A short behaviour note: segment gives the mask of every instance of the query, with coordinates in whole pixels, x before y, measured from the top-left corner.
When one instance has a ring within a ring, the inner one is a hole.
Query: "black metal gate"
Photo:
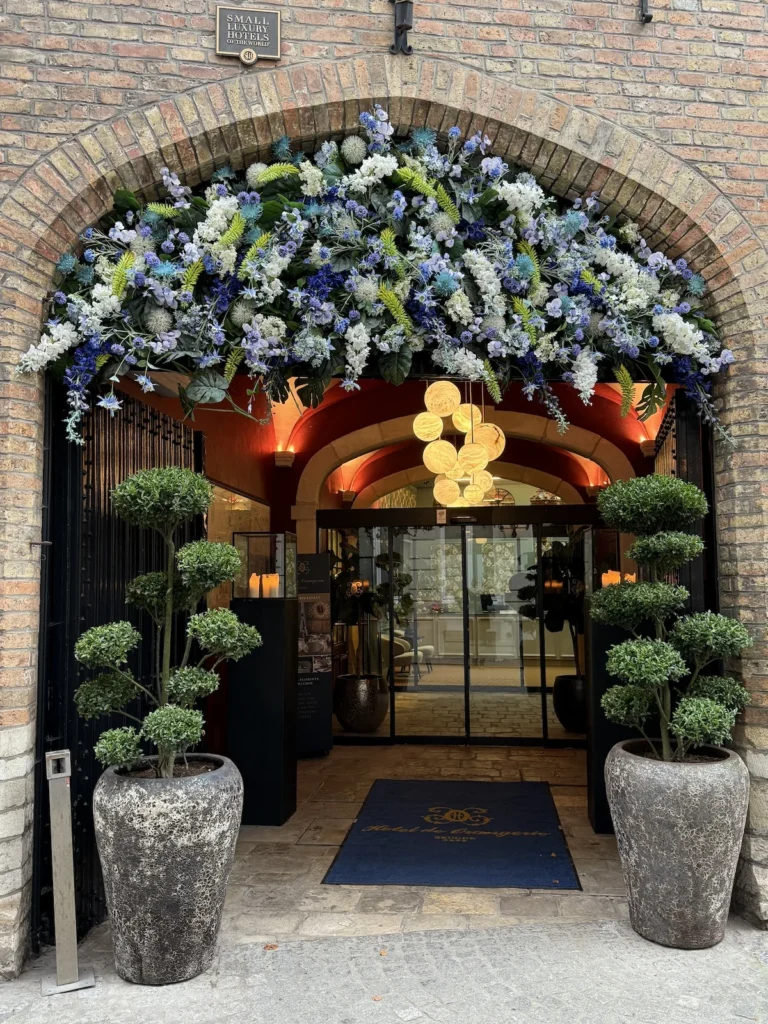
[[[77,921],[80,936],[106,916],[99,862],[92,827],[91,794],[102,769],[93,756],[93,743],[106,726],[124,724],[122,719],[83,722],[76,714],[72,695],[81,681],[80,668],[73,655],[74,642],[86,628],[115,620],[130,619],[141,630],[139,615],[125,604],[125,584],[137,574],[163,568],[162,541],[154,533],[127,526],[112,513],[109,494],[116,484],[140,469],[172,465],[202,469],[201,436],[185,425],[135,400],[125,397],[121,414],[113,419],[105,410],[97,409],[85,423],[83,447],[65,441],[62,425],[64,411],[62,387],[48,380],[46,399],[43,553],[39,657],[32,899],[32,947],[53,941],[53,927],[48,797],[45,787],[44,753],[51,749],[70,748],[73,770],[71,785]],[[133,667],[139,678],[151,676],[154,654],[147,630]],[[200,530],[190,529],[188,540]]]

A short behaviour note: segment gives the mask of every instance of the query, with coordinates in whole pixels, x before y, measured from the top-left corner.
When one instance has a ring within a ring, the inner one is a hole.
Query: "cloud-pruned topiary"
[[[637,562],[645,579],[606,587],[592,595],[590,613],[595,621],[627,629],[634,637],[609,649],[606,670],[620,681],[603,695],[601,705],[609,720],[641,731],[658,757],[668,761],[685,759],[691,750],[706,744],[721,744],[727,740],[738,716],[750,699],[746,690],[735,679],[701,675],[703,669],[725,658],[736,658],[752,642],[748,631],[739,621],[711,612],[681,615],[689,593],[682,587],[662,578],[698,556],[704,547],[700,538],[681,529],[695,527],[708,510],[706,498],[697,487],[673,477],[653,475],[613,484],[598,497],[599,508],[608,527],[637,536],[627,554]],[[646,734],[647,721],[653,715],[659,719],[660,751]]]
[[[216,609],[197,615],[193,614],[202,596],[222,583],[234,579],[241,567],[240,555],[232,545],[197,540],[176,551],[175,535],[180,525],[206,512],[212,499],[212,487],[204,477],[189,470],[173,467],[138,472],[117,486],[112,493],[113,508],[127,523],[160,532],[166,547],[165,569],[137,576],[126,588],[126,601],[150,616],[154,623],[159,660],[153,680],[138,681],[128,668],[128,659],[142,636],[128,620],[92,627],[79,638],[74,648],[77,661],[98,674],[82,683],[74,695],[79,714],[89,720],[117,712],[137,724],[103,731],[93,750],[102,764],[127,771],[143,759],[142,741],[154,745],[158,753],[156,769],[161,777],[172,778],[177,758],[202,740],[204,722],[202,712],[193,708],[195,702],[213,692],[218,686],[217,665],[229,658],[239,659],[262,642],[258,630],[241,622],[229,609]],[[172,638],[176,613],[188,615],[186,647],[179,667],[171,668]],[[153,708],[143,719],[125,709],[141,694]],[[195,645],[198,649],[196,665],[191,662]]]

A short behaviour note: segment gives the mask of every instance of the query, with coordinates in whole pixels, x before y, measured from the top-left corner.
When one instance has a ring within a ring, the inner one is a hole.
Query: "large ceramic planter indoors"
[[[614,745],[605,764],[606,786],[627,890],[631,924],[641,936],[663,945],[691,950],[716,945],[724,936],[734,879],[746,818],[750,779],[743,761],[734,753],[721,747],[706,747],[694,752],[714,760],[671,763],[640,756],[647,747],[646,741],[630,740]]]
[[[387,683],[382,676],[371,674],[342,674],[337,677],[334,687],[333,710],[344,731],[359,733],[371,733],[376,731],[384,721],[389,709],[389,695]]]
[[[585,680],[583,676],[574,674],[555,676],[553,687],[553,708],[560,723],[565,731],[576,734],[583,734],[586,730],[586,709]]]
[[[93,803],[95,829],[110,916],[117,972],[123,979],[140,984],[159,985],[189,980],[207,969],[212,961],[241,818],[243,793],[242,779],[235,765],[227,758],[206,754],[187,755],[188,763],[207,762],[216,768],[203,774],[169,779],[131,777],[112,768],[106,770],[97,783]]]

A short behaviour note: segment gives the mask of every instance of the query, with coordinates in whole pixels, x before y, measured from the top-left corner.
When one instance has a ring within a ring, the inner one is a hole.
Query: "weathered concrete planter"
[[[111,922],[117,973],[127,981],[157,986],[191,979],[208,968],[212,961],[241,818],[243,793],[241,774],[229,759],[210,754],[188,755],[188,761],[208,761],[218,765],[216,770],[196,776],[168,779],[129,777],[107,768],[96,785],[93,803],[95,828]]]
[[[701,752],[719,756],[717,761],[694,763],[669,763],[642,757],[632,751],[645,749],[645,741],[627,740],[612,747],[605,764],[606,785],[629,901],[630,918],[633,928],[648,940],[676,948],[705,948],[719,943],[724,936],[735,872],[745,824],[749,791],[749,775],[743,762],[735,753],[719,747],[703,748]]]

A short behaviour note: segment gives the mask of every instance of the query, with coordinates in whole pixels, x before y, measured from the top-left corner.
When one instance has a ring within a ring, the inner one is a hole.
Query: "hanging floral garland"
[[[549,381],[565,380],[588,405],[598,378],[619,380],[627,413],[633,399],[633,380],[649,381],[637,410],[646,417],[663,404],[666,380],[680,382],[711,420],[711,377],[733,358],[700,308],[705,282],[680,259],[674,262],[647,246],[634,222],[610,223],[593,196],[566,206],[547,196],[532,176],[487,153],[491,141],[478,133],[463,142],[458,127],[449,130],[445,150],[438,149],[432,129],[416,128],[406,140],[396,141],[386,112],[378,107],[360,117],[361,134],[323,144],[313,156],[292,152],[287,137],[275,144],[272,164],[254,163],[243,173],[221,168],[198,195],[167,170],[162,174],[168,201],[143,203],[129,191],[116,192],[113,212],[103,225],[83,232],[83,250],[63,256],[57,265],[62,277],[42,339],[21,358],[20,371],[32,373],[59,363],[68,387],[68,433],[75,441],[93,390],[102,394],[96,403],[115,413],[122,405],[113,386],[126,375],[151,392],[154,371],[172,369],[191,377],[179,395],[189,414],[197,404],[223,402],[249,416],[228,393],[235,372],[243,372],[273,400],[285,400],[292,376],[306,405],[318,405],[332,377],[353,390],[362,374],[375,374],[397,385],[410,375],[440,375],[485,382],[495,401],[511,380],[520,380],[527,398],[538,397],[564,430],[566,422]]]

